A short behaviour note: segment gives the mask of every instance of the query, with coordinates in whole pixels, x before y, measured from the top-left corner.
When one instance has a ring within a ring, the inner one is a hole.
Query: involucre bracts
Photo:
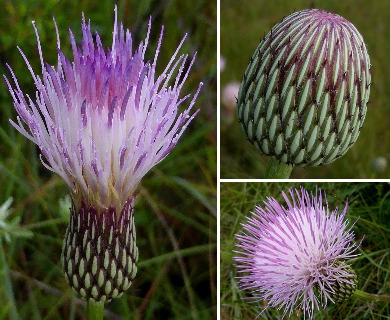
[[[294,13],[285,18],[270,31],[260,43],[252,57],[243,79],[238,96],[238,112],[239,120],[249,140],[264,154],[271,156],[284,163],[302,166],[316,166],[330,163],[345,154],[357,139],[365,118],[371,85],[370,60],[362,36],[352,24],[341,16],[321,10],[309,9]]]

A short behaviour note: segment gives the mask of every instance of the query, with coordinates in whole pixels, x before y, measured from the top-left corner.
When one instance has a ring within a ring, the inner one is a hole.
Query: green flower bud
[[[357,276],[355,272],[350,265],[348,265],[341,261],[336,260],[334,265],[338,267],[342,265],[344,266],[344,272],[348,275],[344,275],[339,281],[336,280],[332,287],[334,291],[332,298],[336,303],[340,303],[347,299],[354,293],[357,288]]]
[[[125,205],[118,216],[115,207],[98,210],[82,202],[79,210],[72,206],[70,222],[65,236],[61,258],[66,279],[69,284],[80,297],[85,300],[92,300],[96,302],[107,302],[122,295],[130,286],[137,272],[138,250],[136,243],[136,234],[134,224],[132,198]]]
[[[261,152],[287,164],[316,166],[330,163],[345,154],[357,139],[365,118],[371,85],[370,60],[362,37],[355,27],[343,17],[321,10],[311,9],[294,13],[284,19],[271,30],[260,43],[252,57],[243,79],[238,96],[238,114],[239,120],[250,142],[256,146]]]
[[[331,272],[327,275],[329,279],[327,281],[323,280],[322,283],[323,288],[320,288],[318,283],[315,286],[315,292],[318,297],[322,292],[326,292],[330,295],[332,300],[336,303],[341,303],[346,300],[356,291],[357,287],[357,277],[356,273],[351,266],[340,260],[334,260],[330,266]]]

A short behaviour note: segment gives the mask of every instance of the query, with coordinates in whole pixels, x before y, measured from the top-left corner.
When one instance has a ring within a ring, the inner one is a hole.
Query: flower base
[[[350,298],[350,297],[356,290],[358,281],[356,272],[352,268],[352,267],[347,264],[343,261],[335,260],[334,264],[336,268],[337,267],[344,266],[344,275],[340,277],[343,281],[336,281],[333,285],[334,292],[332,295],[333,300],[337,303],[341,303]]]
[[[79,208],[72,205],[70,221],[63,244],[61,259],[66,280],[78,295],[85,300],[92,300],[98,302],[107,302],[122,295],[130,286],[137,272],[138,250],[136,243],[136,234],[134,226],[133,207],[133,199],[129,199],[126,203],[120,214],[117,215],[115,207],[111,206],[107,209],[98,210],[83,202]]]

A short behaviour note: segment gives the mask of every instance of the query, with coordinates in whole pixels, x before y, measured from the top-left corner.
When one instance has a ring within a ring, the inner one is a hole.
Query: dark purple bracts
[[[127,201],[120,214],[118,215],[114,206],[98,211],[86,203],[82,203],[78,210],[73,204],[71,212],[70,224],[67,229],[63,245],[63,250],[61,256],[65,277],[72,288],[85,300],[108,301],[121,295],[129,288],[137,272],[138,250],[136,243],[136,234],[134,226],[133,207],[133,198]]]

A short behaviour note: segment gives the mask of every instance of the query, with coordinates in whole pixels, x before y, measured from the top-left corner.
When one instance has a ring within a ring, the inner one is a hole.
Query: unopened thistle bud
[[[332,284],[324,284],[327,286],[332,298],[335,303],[341,303],[347,299],[356,291],[357,287],[357,275],[350,265],[347,264],[343,261],[339,260],[333,260],[333,268],[339,273],[339,277],[334,277],[335,279]]]
[[[256,146],[263,154],[271,156],[284,163],[302,166],[316,166],[330,163],[345,154],[357,139],[365,118],[371,85],[370,60],[362,36],[352,24],[341,16],[321,10],[310,9],[293,13],[278,24],[266,35],[257,48],[244,75],[238,97],[238,112],[239,120],[250,142]]]

